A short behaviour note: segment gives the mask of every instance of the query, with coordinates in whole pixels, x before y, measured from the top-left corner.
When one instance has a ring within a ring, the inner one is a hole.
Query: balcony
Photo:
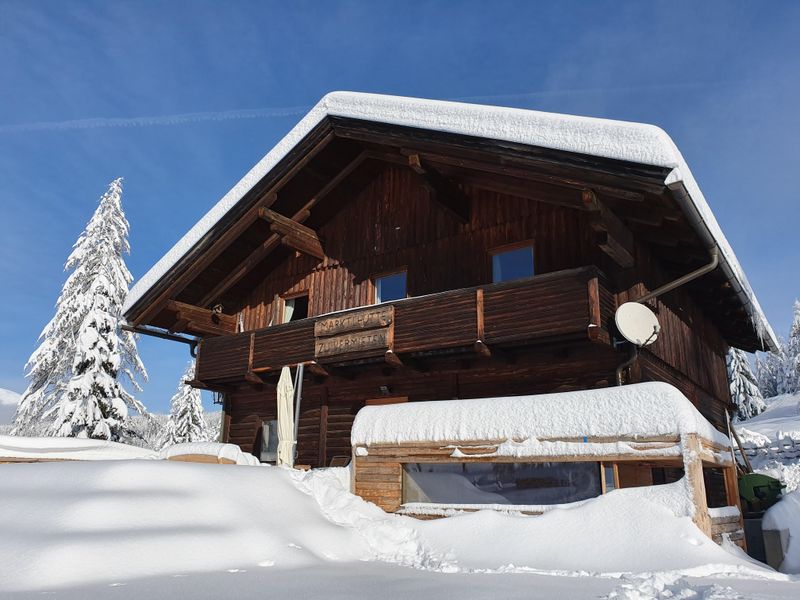
[[[555,342],[585,340],[603,344],[611,343],[607,325],[613,317],[615,302],[613,294],[606,288],[604,275],[593,266],[539,275],[527,279],[460,289],[347,310],[238,334],[204,339],[199,346],[197,365],[197,385],[213,389],[247,381],[259,384],[286,365],[306,364],[313,373],[324,374],[336,370],[347,372],[359,365],[384,361],[394,367],[424,358],[431,361],[442,355],[502,353],[513,347],[543,345]]]

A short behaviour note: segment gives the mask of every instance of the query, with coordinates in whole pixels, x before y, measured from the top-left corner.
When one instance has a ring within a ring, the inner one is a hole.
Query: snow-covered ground
[[[749,459],[755,470],[780,479],[786,486],[786,493],[800,488],[800,394],[778,396],[767,400],[767,409],[759,415],[736,425]]]
[[[117,461],[0,465],[0,597],[11,598],[40,596],[43,592],[62,598],[262,598],[266,596],[424,598],[800,598],[800,581],[755,564],[733,547],[722,548],[705,538],[689,519],[672,512],[677,486],[613,492],[575,508],[554,510],[536,518],[480,511],[433,522],[386,514],[348,492],[348,470],[336,468],[307,473],[278,468],[175,463],[165,461],[127,460]]]
[[[0,387],[0,426],[11,424],[13,420],[16,409],[20,399],[20,394]]]

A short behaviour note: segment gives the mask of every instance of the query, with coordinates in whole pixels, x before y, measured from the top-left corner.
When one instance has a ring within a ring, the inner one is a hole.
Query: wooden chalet
[[[314,467],[347,462],[351,455],[351,425],[360,408],[372,404],[508,396],[592,389],[626,383],[661,381],[677,387],[720,431],[727,431],[726,414],[730,406],[725,357],[729,345],[751,351],[774,347],[774,337],[735,258],[679,152],[664,131],[651,126],[512,109],[352,93],[330,93],[206,215],[133,289],[125,308],[125,319],[138,331],[186,341],[197,348],[196,386],[220,393],[224,404],[223,439],[259,456],[263,443],[263,423],[276,419],[276,381],[282,367],[303,365],[296,462]],[[648,302],[662,325],[658,341],[635,354],[614,328],[614,309],[700,268],[707,273]]]

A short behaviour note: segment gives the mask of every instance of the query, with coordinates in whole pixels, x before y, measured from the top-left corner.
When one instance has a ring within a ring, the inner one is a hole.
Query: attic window
[[[530,277],[534,275],[534,265],[533,248],[531,244],[512,248],[498,249],[492,252],[492,282],[497,283]]]
[[[389,301],[402,299],[407,297],[407,275],[405,270],[381,276],[374,277],[375,303],[380,303]]]
[[[283,323],[286,323],[303,319],[308,318],[309,314],[309,298],[308,294],[304,294],[284,299],[283,316]]]

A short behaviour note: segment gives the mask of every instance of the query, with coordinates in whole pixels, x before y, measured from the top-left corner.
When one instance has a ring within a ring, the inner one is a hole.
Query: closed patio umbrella
[[[283,366],[277,386],[278,441],[277,464],[293,466],[294,458],[294,416],[293,411],[294,389],[289,367]]]

